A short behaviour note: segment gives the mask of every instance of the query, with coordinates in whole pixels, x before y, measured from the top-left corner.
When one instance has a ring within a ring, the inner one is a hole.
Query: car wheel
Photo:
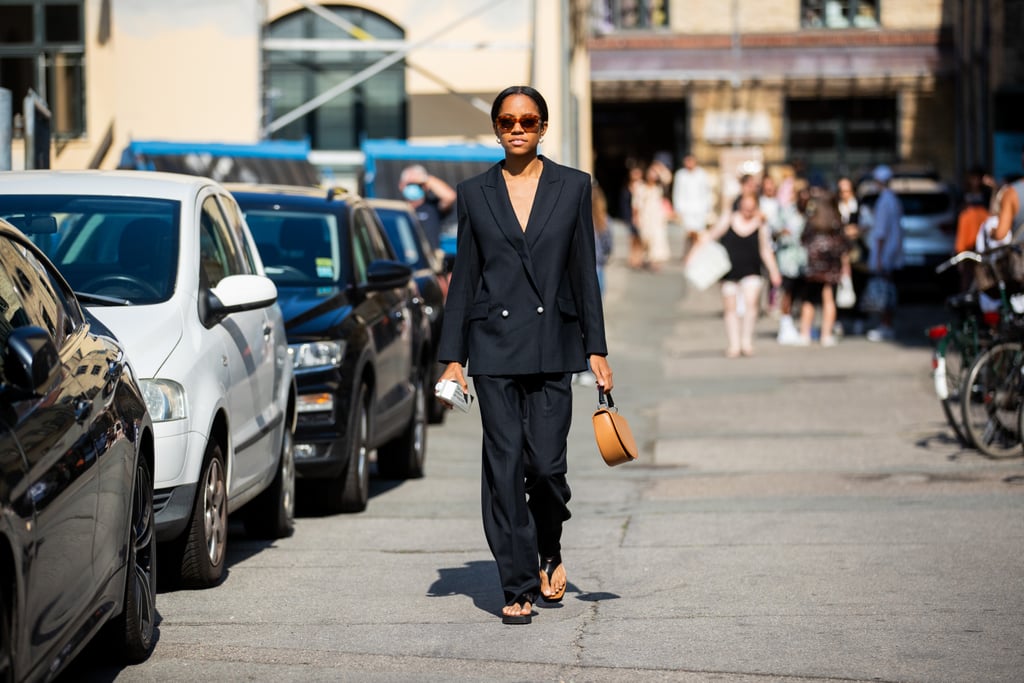
[[[291,426],[285,424],[277,472],[271,485],[248,504],[244,520],[246,530],[249,535],[258,538],[274,539],[290,536],[294,529],[295,496],[294,437]]]
[[[359,512],[366,509],[369,492],[369,450],[368,446],[369,420],[367,405],[367,386],[361,385],[352,412],[347,441],[349,453],[348,462],[337,504],[340,512]]]
[[[414,380],[414,409],[408,425],[401,435],[378,449],[378,472],[383,478],[396,479],[419,478],[423,476],[426,450],[427,428],[427,400],[424,377],[420,376]]]
[[[125,660],[131,663],[137,663],[146,659],[153,649],[155,625],[156,565],[156,539],[153,500],[153,482],[149,464],[141,455],[136,470],[131,512],[127,570],[123,611],[113,623],[117,646]]]
[[[184,584],[196,587],[208,587],[216,584],[223,574],[227,540],[227,512],[228,506],[225,469],[221,447],[215,441],[211,441],[207,449],[204,467],[197,488],[191,521],[185,533],[185,543],[180,566],[181,579]]]

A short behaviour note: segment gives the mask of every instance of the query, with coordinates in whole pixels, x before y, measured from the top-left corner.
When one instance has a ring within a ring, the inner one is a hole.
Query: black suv
[[[298,421],[295,436],[296,473],[303,488],[299,500],[323,512],[362,511],[368,502],[370,453],[376,448],[378,475],[387,478],[421,478],[426,452],[428,390],[432,392],[433,366],[429,325],[410,267],[398,261],[375,211],[359,196],[331,190],[266,186],[229,186],[243,211],[268,276],[275,282],[294,364],[298,393]]]
[[[449,284],[447,271],[442,254],[431,248],[428,239],[415,211],[407,201],[370,198],[369,202],[376,211],[383,225],[387,237],[400,260],[413,269],[413,276],[420,293],[431,330],[431,356],[435,361],[443,323],[444,308]],[[428,405],[428,416],[430,424],[441,424],[449,411],[439,400],[429,400]],[[436,364],[434,375],[435,380],[442,373],[444,366]]]

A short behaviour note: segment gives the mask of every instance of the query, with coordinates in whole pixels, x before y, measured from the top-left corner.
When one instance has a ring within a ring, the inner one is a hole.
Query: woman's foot
[[[546,602],[558,602],[562,600],[567,586],[566,572],[560,557],[544,558],[540,572],[541,595]]]
[[[741,353],[740,349],[734,349],[730,348],[725,351],[726,358],[738,358]]]
[[[502,623],[512,625],[530,624],[532,619],[532,601],[531,596],[525,595],[521,595],[516,598],[505,605],[502,609]]]
[[[741,348],[741,354],[744,356],[750,357],[754,355],[754,350],[752,346],[749,346]]]

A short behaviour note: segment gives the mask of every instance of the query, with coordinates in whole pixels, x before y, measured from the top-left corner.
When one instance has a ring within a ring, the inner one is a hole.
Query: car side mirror
[[[233,313],[264,308],[273,305],[277,299],[277,287],[269,278],[259,275],[232,275],[224,278],[214,287],[209,289],[201,300],[206,301],[201,309],[201,315],[204,325],[208,328],[218,323],[225,317]]]
[[[410,281],[412,274],[412,269],[407,265],[394,261],[381,259],[373,262],[367,268],[367,282],[369,291],[374,291],[404,287]]]
[[[41,328],[34,326],[14,328],[8,337],[3,354],[4,365],[3,370],[6,384],[28,396],[41,396],[57,381],[61,366],[58,350],[47,332]]]

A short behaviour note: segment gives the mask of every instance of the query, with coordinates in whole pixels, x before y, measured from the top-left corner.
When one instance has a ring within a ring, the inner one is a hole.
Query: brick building
[[[955,112],[957,85],[953,27],[955,3],[949,0],[727,0],[720,2],[692,2],[685,0],[608,0],[593,3],[593,36],[589,42],[596,173],[605,185],[620,183],[624,159],[664,155],[678,165],[684,153],[693,152],[702,164],[728,177],[744,159],[775,169],[799,159],[806,163],[808,174],[832,183],[839,174],[861,174],[879,162],[927,167],[952,180],[958,173],[958,157]]]

